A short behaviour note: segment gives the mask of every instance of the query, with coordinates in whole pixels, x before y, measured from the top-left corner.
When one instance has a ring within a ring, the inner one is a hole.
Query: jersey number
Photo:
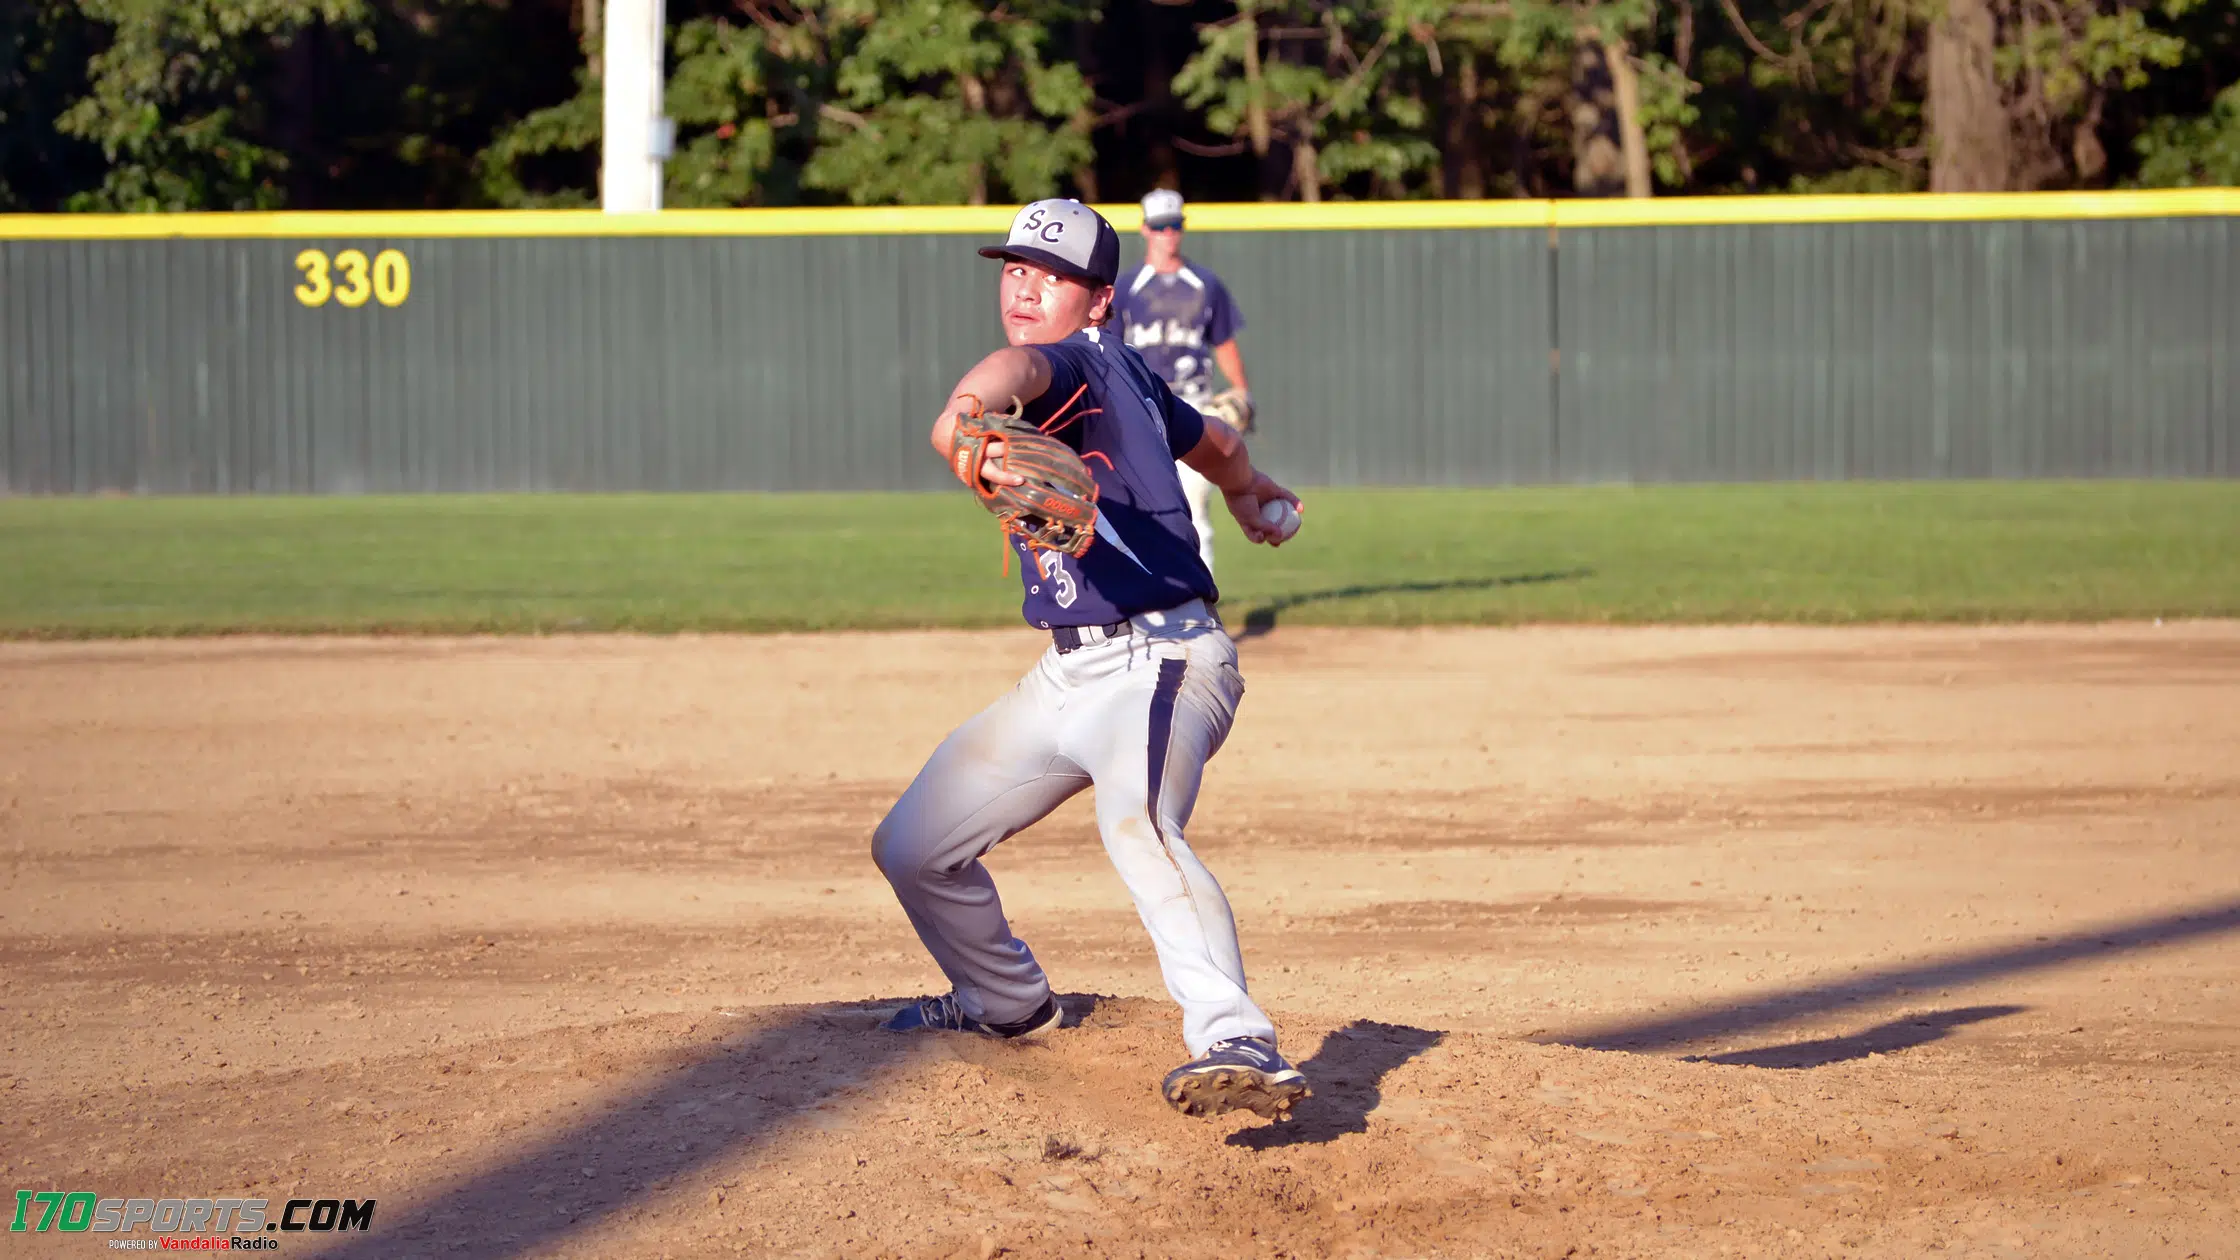
[[[1056,552],[1040,551],[1036,553],[1038,569],[1045,579],[1054,583],[1056,588],[1055,599],[1060,608],[1070,608],[1077,598],[1078,590],[1075,580],[1064,564],[1062,555]]]

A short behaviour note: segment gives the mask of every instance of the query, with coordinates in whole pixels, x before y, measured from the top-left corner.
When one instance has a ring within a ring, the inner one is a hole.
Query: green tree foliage
[[[71,198],[72,208],[136,211],[474,204],[476,156],[525,94],[547,91],[549,46],[567,41],[564,15],[557,28],[542,20],[557,9],[524,1],[517,7],[476,0],[75,0],[76,9],[105,32],[106,45],[87,62],[88,91],[60,116],[61,133],[99,146],[107,167],[98,185]]]
[[[990,6],[958,0],[838,0],[817,6],[834,49],[836,99],[818,102],[818,149],[804,173],[805,183],[859,203],[986,203],[995,193],[1014,201],[1053,195],[1065,175],[1094,156],[1088,133],[1091,92],[1077,66],[1048,55],[1056,27],[1093,16],[1089,5],[1037,0]]]
[[[2219,93],[2211,112],[2196,118],[2157,118],[2135,144],[2142,161],[2136,183],[2149,187],[2240,186],[2240,83]]]
[[[1928,179],[1925,102],[1927,87],[1923,15],[1936,0],[1839,0],[1801,7],[1759,0],[1723,1],[1706,7],[1711,36],[1699,58],[1704,99],[1716,102],[1705,133],[1735,140],[1752,135],[1757,143],[1725,143],[1705,154],[1704,174],[1737,192],[1776,189],[1802,193],[1891,192],[1924,189]]]
[[[276,95],[269,90],[281,52],[306,28],[325,22],[364,35],[364,0],[80,0],[85,14],[111,27],[111,44],[89,62],[90,92],[62,115],[61,131],[100,145],[109,162],[101,187],[74,198],[73,207],[105,210],[268,209],[283,204],[288,155],[270,141]]]
[[[1204,110],[1207,126],[1265,159],[1280,145],[1288,155],[1280,183],[1264,189],[1265,196],[1321,200],[1326,188],[1359,176],[1386,195],[1402,196],[1437,167],[1438,149],[1426,136],[1431,112],[1421,93],[1409,89],[1392,49],[1407,36],[1403,20],[1365,5],[1317,3],[1310,0],[1245,0],[1235,18],[1204,28],[1201,48],[1176,77],[1175,88],[1187,105]]]
[[[679,145],[666,170],[665,204],[684,208],[796,203],[802,196],[802,165],[814,148],[816,121],[813,106],[804,118],[803,104],[816,98],[823,78],[811,32],[805,27],[745,27],[701,17],[679,27],[674,40],[676,63],[667,83],[666,108],[679,125]]]
[[[1614,152],[1622,132],[1630,129],[1654,178],[1670,187],[1684,185],[1691,167],[1682,137],[1697,117],[1696,85],[1668,55],[1650,45],[1659,12],[1652,0],[1564,3],[1547,0],[1393,0],[1373,5],[1262,0],[1239,5],[1237,17],[1203,28],[1201,47],[1176,78],[1176,90],[1235,151],[1275,157],[1261,195],[1279,198],[1523,195],[1569,185],[1576,131],[1608,135]],[[1620,70],[1625,84],[1608,103],[1610,117],[1578,118],[1574,74],[1583,53],[1606,83]],[[1525,165],[1513,160],[1520,150],[1537,156]]]
[[[578,39],[569,24],[572,0],[368,0],[370,41],[327,37],[318,51],[312,157],[317,165],[291,185],[289,204],[364,204],[437,207],[484,204],[479,156],[503,127],[523,114],[523,102],[565,93],[578,63]]]
[[[2224,0],[2186,7],[2170,23],[2170,33],[2184,43],[2184,60],[2171,72],[2158,74],[2142,89],[2112,103],[2109,114],[2116,119],[2129,112],[2145,119],[2129,146],[2140,165],[2128,182],[2141,186],[2240,186],[2240,3]],[[2222,85],[2205,95],[2200,85]]]
[[[596,77],[586,67],[576,71],[577,94],[559,103],[539,108],[500,131],[478,158],[482,195],[495,205],[512,208],[583,208],[596,205],[596,156],[602,129],[601,104]]]
[[[1938,130],[1930,96],[1926,49],[1948,0],[1838,0],[1808,5],[1738,5],[1720,2],[1743,51],[1707,56],[1706,81],[1715,93],[1737,86],[1741,74],[1774,103],[1765,134],[1774,182],[1795,191],[1900,191],[1927,187]],[[2104,179],[2109,163],[2101,132],[2113,97],[2146,86],[2156,72],[2180,65],[2188,44],[2169,28],[2204,0],[1986,0],[1993,35],[1991,96],[2004,115],[1994,126],[2007,137],[2006,165],[1995,182],[2009,188],[2088,186]]]
[[[17,5],[0,5],[0,213],[56,206],[73,194],[100,182],[103,164],[99,149],[56,131],[60,115],[86,92],[86,67],[96,48],[98,27],[83,17],[69,0],[27,0]]]
[[[671,4],[672,28],[663,106],[679,127],[675,152],[665,168],[664,205],[680,208],[786,204],[799,199],[801,163],[813,147],[814,117],[804,125],[798,103],[815,98],[823,52],[815,27],[799,10],[760,4],[713,15]],[[519,207],[577,207],[597,204],[597,156],[602,128],[601,84],[591,59],[575,69],[575,95],[532,112],[500,132],[482,155],[483,191],[495,204]],[[585,39],[586,48],[596,48],[596,32]]]
[[[2108,161],[2098,128],[2111,93],[2145,87],[2155,70],[2178,66],[2184,59],[2187,45],[2155,22],[2180,17],[2202,0],[2167,0],[2153,6],[2120,0],[2026,0],[2002,14],[2002,42],[1995,65],[2006,88],[2011,125],[2019,140],[2011,186],[2026,188],[2072,185],[2099,179]]]
[[[1544,196],[1592,192],[1879,192],[1929,188],[1969,137],[1973,186],[2023,188],[2240,182],[2240,0],[896,0],[668,0],[666,107],[679,128],[664,191],[667,206],[995,202],[1059,193],[1135,197],[1152,178],[1179,181],[1187,194],[1275,199]],[[0,6],[0,208],[172,209],[596,204],[601,113],[596,0],[21,0]],[[1963,8],[1971,16],[1968,92],[1935,102],[1933,88]]]
[[[1050,54],[1059,32],[1095,16],[1093,5],[1042,0],[991,6],[958,0],[771,0],[687,15],[672,27],[664,105],[680,133],[665,175],[664,204],[677,207],[768,204],[834,200],[863,204],[984,203],[993,196],[1013,201],[1049,195],[1095,156],[1089,133],[1092,93],[1078,66]],[[521,173],[529,162],[555,154],[595,152],[601,126],[598,80],[585,71],[575,98],[530,114],[500,135],[485,157],[485,189],[504,205],[589,204],[596,196],[586,182],[537,190]]]

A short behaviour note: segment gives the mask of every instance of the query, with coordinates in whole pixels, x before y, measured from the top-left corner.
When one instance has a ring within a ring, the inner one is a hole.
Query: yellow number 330
[[[306,307],[320,307],[331,299],[351,309],[363,306],[370,296],[384,306],[398,307],[408,299],[411,281],[410,266],[405,256],[395,249],[382,250],[370,262],[363,252],[354,248],[341,251],[332,257],[317,249],[305,249],[294,258],[294,264],[302,273],[304,281],[293,288],[295,298]],[[340,273],[341,284],[336,284],[334,273]]]

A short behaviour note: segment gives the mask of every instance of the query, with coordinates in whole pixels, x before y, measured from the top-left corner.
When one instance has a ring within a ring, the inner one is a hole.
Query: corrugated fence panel
[[[1220,232],[1190,236],[1186,252],[1220,276],[1236,297],[1248,325],[1239,340],[1262,422],[1253,444],[1276,475],[1307,484],[1488,484],[1545,481],[1554,471],[1548,320],[1551,262],[1544,228],[1335,232]]]
[[[1760,479],[2233,475],[2235,319],[2234,273],[2240,222],[2218,218],[1893,224],[1662,226],[1566,230],[1558,243],[1556,340],[1563,356],[1557,411],[1561,477],[1575,481],[1687,481]]]
[[[1563,479],[1575,481],[1691,481],[1922,475],[1923,453],[1934,445],[1934,387],[1923,376],[1889,372],[1889,364],[1923,354],[1933,259],[1905,247],[1904,229],[1881,226],[1750,225],[1576,230],[1563,233],[1558,250],[1557,338],[1562,358],[1558,421]]]
[[[1229,283],[1248,319],[1242,342],[1264,423],[1254,448],[1276,474],[1302,484],[1494,484],[1528,482],[2240,474],[2240,218],[2199,218],[1589,227],[1562,231],[1518,227],[1196,232],[1188,251]],[[958,374],[1000,342],[993,267],[973,254],[982,237],[918,235],[0,240],[0,488],[19,493],[941,488],[947,475],[923,444],[926,425]]]
[[[2222,229],[2222,247],[2209,251],[2206,264],[2192,271],[2193,282],[2209,287],[2211,344],[2225,347],[2212,361],[2206,386],[2207,412],[2213,419],[2210,436],[2214,471],[2223,476],[2240,476],[2240,304],[2228,299],[2240,291],[2240,224],[2228,220],[2215,225]]]
[[[354,239],[0,242],[1,484],[13,492],[285,492],[912,488],[941,486],[945,471],[924,445],[924,431],[950,384],[974,359],[1001,344],[991,268],[957,237],[790,238]],[[391,250],[407,260],[410,287],[375,291],[371,263]],[[330,292],[318,306],[297,298],[312,278],[296,259],[315,254]]]

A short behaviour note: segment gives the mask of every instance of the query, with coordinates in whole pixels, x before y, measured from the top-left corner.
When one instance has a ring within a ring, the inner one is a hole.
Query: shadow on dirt
[[[327,1260],[397,1260],[402,1257],[459,1254],[485,1258],[544,1252],[569,1237],[594,1231],[610,1216],[644,1206],[653,1188],[750,1151],[784,1131],[799,1113],[897,1063],[919,1040],[875,1031],[876,1017],[886,1009],[870,1004],[830,1004],[769,1012],[771,1022],[702,1048],[582,1120],[431,1197],[320,1254]]]
[[[879,1032],[875,1021],[901,1003],[830,1004],[768,1012],[773,1020],[675,1063],[591,1116],[453,1186],[320,1254],[326,1260],[378,1260],[454,1254],[493,1259],[544,1252],[569,1237],[594,1232],[609,1216],[644,1207],[649,1193],[718,1162],[734,1160],[791,1129],[801,1113],[892,1068],[928,1044],[923,1037]],[[1063,994],[1067,1026],[1076,1026],[1099,1005],[1095,995]]]
[[[1366,1117],[1381,1103],[1381,1080],[1390,1072],[1439,1043],[1445,1033],[1362,1020],[1330,1033],[1312,1058],[1298,1065],[1313,1089],[1313,1096],[1298,1106],[1290,1121],[1238,1131],[1225,1138],[1226,1144],[1262,1151],[1292,1146],[1327,1143],[1345,1135],[1366,1132]]]
[[[1352,586],[1283,596],[1247,610],[1236,638],[1241,640],[1265,635],[1275,631],[1280,613],[1308,604],[1389,594],[1408,594],[1491,589],[1578,580],[1592,576],[1592,569],[1579,569],[1491,577]]]
[[[2134,951],[2174,945],[2240,931],[2240,900],[2225,900],[2188,910],[2056,936],[2039,936],[2029,942],[1959,953],[1928,961],[1868,970],[1831,983],[1801,986],[1673,1016],[1534,1037],[1536,1042],[1590,1049],[1644,1052],[1678,1048],[1706,1041],[1718,1041],[1851,1006],[1901,997],[1916,990],[1936,990],[1986,982]]]
[[[1908,1050],[1947,1038],[1959,1027],[2021,1013],[2029,1008],[2015,1005],[1989,1005],[1923,1013],[1887,1022],[1849,1036],[1819,1039],[1709,1056],[1687,1056],[1685,1061],[1779,1069],[1810,1068]]]

